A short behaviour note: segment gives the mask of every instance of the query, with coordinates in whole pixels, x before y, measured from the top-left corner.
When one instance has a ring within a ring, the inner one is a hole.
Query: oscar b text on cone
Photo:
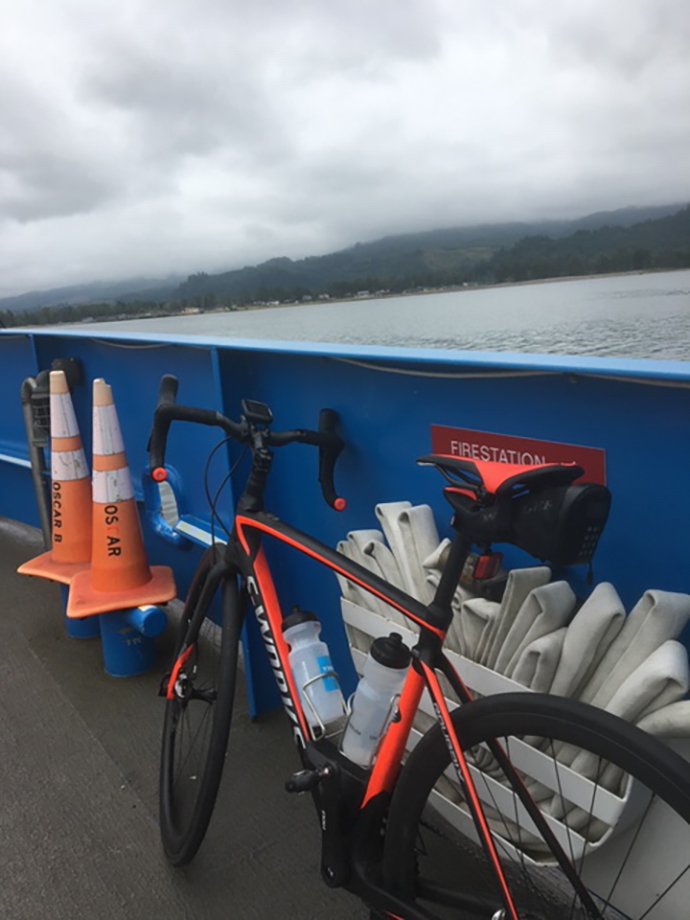
[[[63,371],[50,371],[51,485],[52,550],[25,563],[18,569],[19,573],[70,584],[76,574],[88,569],[91,560],[92,514],[91,482],[66,377]]]
[[[172,569],[161,566],[149,567],[146,556],[131,478],[111,388],[103,379],[96,379],[93,385],[93,540],[91,568],[75,577],[72,581],[67,608],[67,617],[80,618],[100,613],[137,607],[144,604],[165,603],[177,595]]]

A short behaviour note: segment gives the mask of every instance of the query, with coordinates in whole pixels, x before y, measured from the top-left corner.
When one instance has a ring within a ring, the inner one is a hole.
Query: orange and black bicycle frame
[[[165,480],[165,446],[171,421],[176,420],[220,427],[230,439],[252,447],[252,470],[237,504],[234,525],[227,544],[221,551],[215,546],[197,570],[184,608],[188,626],[176,653],[176,662],[160,691],[172,700],[187,660],[192,657],[199,632],[216,591],[229,579],[237,579],[252,602],[259,629],[305,770],[300,780],[292,777],[290,791],[312,791],[322,830],[322,874],[328,885],[346,887],[378,911],[398,920],[433,920],[433,914],[386,887],[381,877],[383,834],[387,812],[423,692],[428,692],[480,842],[496,879],[496,901],[482,900],[481,910],[490,918],[520,919],[439,680],[442,673],[463,705],[472,702],[470,694],[443,651],[443,643],[453,618],[452,603],[470,548],[469,530],[463,529],[462,514],[468,510],[453,500],[455,533],[434,600],[427,606],[331,548],[264,511],[264,492],[273,457],[272,448],[298,442],[319,447],[319,479],[325,501],[337,511],[346,505],[336,494],[332,471],[344,443],[336,431],[336,412],[326,409],[321,412],[318,431],[299,430],[277,433],[268,429],[272,415],[267,406],[245,403],[243,419],[236,423],[219,413],[176,405],[177,380],[169,375],[163,378],[149,444],[150,467],[157,482]],[[311,558],[397,610],[419,628],[419,637],[392,722],[380,743],[372,769],[365,770],[345,758],[332,741],[314,734],[304,713],[288,661],[288,649],[282,634],[282,612],[262,543],[267,536]],[[500,745],[495,739],[487,746],[591,917],[601,916],[576,871]],[[491,491],[506,498],[512,485],[540,475],[538,468],[511,470],[462,458],[429,457],[421,459],[458,472],[465,485],[449,497],[473,499],[480,482],[488,483]],[[474,542],[492,542],[497,532],[492,505],[481,528],[472,530]],[[583,471],[574,465],[571,470],[552,464],[545,468],[562,481],[572,482]],[[450,905],[477,914],[477,899],[459,893]],[[236,616],[244,617],[244,603]]]

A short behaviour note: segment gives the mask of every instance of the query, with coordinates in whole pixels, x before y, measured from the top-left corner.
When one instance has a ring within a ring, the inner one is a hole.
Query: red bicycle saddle
[[[459,485],[477,496],[480,491],[498,496],[519,489],[530,489],[570,484],[584,473],[584,469],[575,463],[563,464],[553,463],[528,466],[516,464],[474,460],[466,457],[431,454],[418,459],[417,464],[436,466],[448,480]]]

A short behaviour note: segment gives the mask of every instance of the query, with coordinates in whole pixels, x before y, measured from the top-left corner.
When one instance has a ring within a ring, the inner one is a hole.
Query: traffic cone
[[[76,574],[89,568],[91,557],[92,525],[91,488],[88,469],[66,377],[64,371],[50,371],[51,476],[52,549],[20,566],[18,573],[40,577],[70,585]]]
[[[172,569],[163,566],[149,567],[144,546],[131,478],[111,388],[103,379],[96,379],[93,385],[93,540],[91,568],[75,576],[71,584],[67,610],[67,618],[81,618],[101,613],[170,601],[177,595]]]

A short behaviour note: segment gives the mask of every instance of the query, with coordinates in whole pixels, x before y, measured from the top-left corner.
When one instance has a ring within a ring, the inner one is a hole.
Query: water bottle
[[[318,638],[322,627],[315,614],[295,607],[290,615],[284,619],[282,626],[283,635],[290,648],[288,659],[307,721],[312,728],[325,727],[342,720],[346,712],[344,700],[336,676],[324,676],[335,673],[327,645]]]
[[[386,637],[380,637],[373,642],[363,668],[363,675],[358,685],[351,704],[351,712],[341,744],[342,753],[354,762],[366,768],[370,766],[381,738],[394,712],[394,698],[401,693],[410,661],[411,654],[399,633],[393,633]]]

